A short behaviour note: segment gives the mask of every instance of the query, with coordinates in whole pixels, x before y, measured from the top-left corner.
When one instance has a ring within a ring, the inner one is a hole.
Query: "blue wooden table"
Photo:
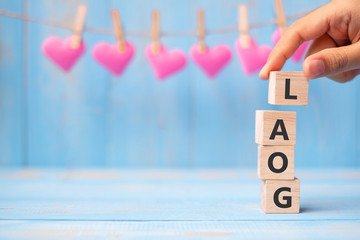
[[[301,181],[301,214],[267,215],[260,210],[260,183],[254,170],[225,169],[219,170],[204,170],[166,169],[161,170],[105,169],[66,170],[52,169],[1,169],[0,174],[0,239],[40,239],[44,238],[59,239],[69,238],[74,239],[86,238],[101,239],[205,239],[209,238],[214,239],[317,239],[321,238],[332,239],[359,239],[360,233],[360,170],[353,169],[311,170],[300,170],[295,174]]]

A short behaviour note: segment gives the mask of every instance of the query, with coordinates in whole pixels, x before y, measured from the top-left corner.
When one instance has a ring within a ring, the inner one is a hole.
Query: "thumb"
[[[307,78],[312,79],[326,76],[335,75],[343,72],[352,70],[360,68],[360,42],[346,46],[341,47],[331,48],[324,49],[307,57],[304,62],[303,67],[304,73]]]

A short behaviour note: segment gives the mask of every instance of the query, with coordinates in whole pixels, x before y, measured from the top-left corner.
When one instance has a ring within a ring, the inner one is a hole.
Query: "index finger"
[[[292,24],[285,32],[278,43],[272,51],[265,65],[259,73],[259,77],[262,79],[268,79],[270,71],[276,71],[281,70],[287,59],[291,57],[292,55],[303,42],[317,38],[321,36],[327,32],[329,27],[329,20],[328,16],[329,8],[329,4],[328,4],[312,12],[306,16]]]

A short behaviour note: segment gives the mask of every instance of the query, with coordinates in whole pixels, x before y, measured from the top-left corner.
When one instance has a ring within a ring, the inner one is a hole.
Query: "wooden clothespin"
[[[242,48],[247,48],[251,45],[250,44],[249,28],[247,14],[247,9],[246,5],[241,4],[238,8],[238,23],[240,35],[240,44]]]
[[[125,43],[123,35],[124,35],[123,32],[122,25],[120,20],[118,11],[116,10],[112,10],[112,16],[114,27],[115,33],[117,40],[118,48],[121,53],[125,51],[126,49]]]
[[[152,14],[152,30],[151,34],[152,38],[152,49],[153,53],[158,53],[160,48],[159,35],[160,37],[159,26],[159,11],[155,10]]]
[[[87,8],[85,5],[80,5],[78,8],[76,17],[75,21],[74,30],[74,34],[72,38],[71,45],[71,46],[73,49],[77,49],[80,45],[81,41],[82,33],[84,26]]]
[[[282,32],[283,33],[285,32],[286,28],[286,18],[283,7],[282,2],[282,0],[275,0],[275,6],[277,17],[277,21],[276,19],[277,24]]]
[[[201,8],[199,11],[198,9],[198,28],[197,32],[198,38],[199,50],[201,53],[205,52],[206,48],[205,39],[205,35],[204,18],[204,12]]]

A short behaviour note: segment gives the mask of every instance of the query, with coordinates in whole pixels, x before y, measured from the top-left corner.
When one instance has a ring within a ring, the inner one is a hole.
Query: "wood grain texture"
[[[290,179],[288,180],[294,179],[294,146],[270,146],[258,145],[258,177],[263,180],[268,179]],[[269,168],[269,163],[273,168],[277,171],[274,171]]]
[[[32,240],[45,239],[127,239],[136,239],[163,240],[173,239],[177,240],[188,239],[223,239],[227,240],[250,239],[265,239],[284,240],[289,239],[289,234],[294,240],[313,239],[325,239],[334,240],[346,238],[352,240],[357,240],[360,232],[359,229],[360,225],[359,221],[353,221],[335,220],[326,222],[318,221],[219,221],[184,221],[180,222],[162,221],[125,222],[119,221],[10,221],[2,221],[0,224],[0,236],[4,239],[28,239]]]
[[[133,239],[162,239],[177,238],[204,239],[217,237],[228,239],[250,238],[255,239],[263,239],[265,233],[268,239],[288,239],[290,233],[296,239],[337,239],[341,238],[357,239],[360,233],[360,169],[319,169],[299,170],[297,176],[302,179],[301,188],[301,207],[300,214],[264,214],[260,208],[260,182],[257,178],[255,170],[225,169],[218,170],[210,169],[187,170],[181,169],[144,170],[124,169],[75,169],[71,170],[51,169],[33,169],[0,169],[0,239],[38,239],[42,238],[73,239],[95,238],[102,239],[114,238]]]
[[[292,180],[262,180],[261,185],[261,206],[262,210],[266,213],[300,213],[300,180],[296,178]]]
[[[309,85],[309,80],[305,76],[303,72],[279,71],[271,71],[269,79],[268,102],[269,104],[280,105],[308,105]]]
[[[308,107],[267,105],[268,82],[259,80],[257,74],[248,76],[243,73],[233,47],[238,37],[236,30],[231,33],[206,35],[206,43],[211,47],[222,43],[233,48],[233,59],[214,81],[209,81],[190,59],[185,70],[161,83],[157,82],[144,56],[144,49],[151,39],[125,36],[136,48],[134,59],[121,77],[113,77],[92,59],[91,50],[95,43],[104,41],[115,44],[115,36],[85,33],[84,38],[88,48],[85,54],[70,73],[65,74],[58,70],[41,52],[41,43],[48,36],[68,37],[73,32],[29,22],[28,36],[23,36],[23,21],[0,16],[1,26],[0,41],[6,54],[2,56],[0,64],[0,156],[2,165],[59,166],[96,166],[167,167],[171,166],[196,167],[256,167],[257,147],[253,142],[255,124],[254,113],[256,109],[263,109],[298,112],[297,165],[305,167],[335,167],[360,165],[359,136],[359,77],[352,82],[341,85],[324,78],[310,82]],[[141,0],[127,1],[74,0],[70,1],[46,0],[0,1],[0,8],[20,13],[25,11],[22,6],[23,2],[29,2],[29,15],[72,25],[78,4],[85,4],[89,7],[86,22],[87,27],[113,29],[110,13],[112,9],[119,9],[125,31],[138,32],[150,32],[151,10],[158,9],[161,14],[161,32],[187,32],[196,30],[196,11],[202,7],[206,14],[206,30],[237,27],[237,0],[229,0],[224,3],[215,0],[183,1],[169,0],[145,1]],[[248,3],[249,25],[275,18],[273,1],[255,0]],[[283,1],[285,13],[290,15],[326,4],[327,0],[309,1]],[[177,37],[162,36],[160,40],[169,49],[179,48],[186,52],[197,41],[195,36]],[[271,36],[277,26],[273,26],[251,29],[250,34],[260,44],[272,45]],[[284,67],[283,71],[301,71],[303,65],[288,61]],[[26,54],[22,49],[24,42],[31,46]],[[28,72],[24,71],[23,61],[29,63]]]
[[[292,145],[292,146],[296,144],[296,112],[280,111],[273,111],[257,110],[256,112],[255,141],[257,144],[266,145]]]
[[[25,67],[24,58],[26,55],[24,44],[28,39],[24,34],[25,23],[17,19],[0,17],[0,29],[1,33],[0,42],[0,166],[16,166],[27,165],[26,156],[26,127],[27,123],[26,110],[26,90],[24,78],[25,76]],[[17,12],[23,11],[23,5],[21,1],[0,1],[0,8],[5,10]]]

